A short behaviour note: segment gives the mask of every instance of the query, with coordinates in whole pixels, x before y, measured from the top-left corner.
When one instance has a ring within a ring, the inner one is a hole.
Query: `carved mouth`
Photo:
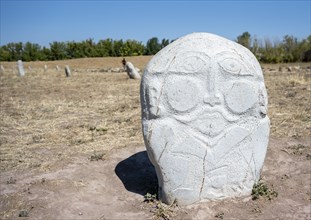
[[[211,137],[214,137],[218,135],[223,132],[229,123],[229,121],[219,112],[214,112],[212,113],[208,112],[204,112],[206,113],[200,115],[192,122],[190,124],[191,127],[197,130],[203,134],[207,135]]]

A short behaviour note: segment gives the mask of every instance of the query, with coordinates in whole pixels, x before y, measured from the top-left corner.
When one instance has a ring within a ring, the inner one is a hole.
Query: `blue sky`
[[[285,35],[292,35],[302,40],[311,34],[311,0],[289,0],[285,1],[279,0],[265,0],[257,1],[253,0],[243,1],[232,0],[226,1],[222,0],[214,1],[176,1],[141,1],[128,1],[80,0],[31,0],[0,0],[0,45],[4,45],[10,42],[28,42],[37,43],[42,46],[47,46],[54,41],[81,41],[91,38],[97,41],[101,39],[111,38],[116,40],[121,39],[134,39],[146,43],[151,37],[165,38],[171,40],[193,32],[210,32],[234,40],[239,35],[246,31],[260,39],[268,38],[274,41],[282,40]]]

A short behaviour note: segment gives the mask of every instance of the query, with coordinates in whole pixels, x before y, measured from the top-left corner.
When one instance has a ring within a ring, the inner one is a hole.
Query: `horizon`
[[[62,1],[12,0],[0,0],[0,47],[9,43],[27,42],[36,43],[44,47],[49,47],[51,42],[66,42],[73,41],[80,42],[92,38],[95,42],[109,38],[116,40],[136,40],[144,44],[153,37],[169,39],[170,41],[194,32],[208,32],[224,37],[230,40],[234,40],[244,32],[249,32],[252,37],[256,37],[260,40],[269,39],[275,42],[281,41],[285,35],[293,36],[300,40],[307,38],[310,34],[311,18],[311,0],[304,0],[246,1],[96,1],[72,0]]]

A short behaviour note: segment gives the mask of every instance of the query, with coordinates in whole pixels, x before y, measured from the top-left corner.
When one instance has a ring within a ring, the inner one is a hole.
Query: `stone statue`
[[[5,67],[4,69],[3,65],[0,65],[0,72],[1,74],[5,72]]]
[[[144,139],[149,158],[155,167],[157,173],[159,186],[159,198],[166,203],[177,201],[179,205],[186,205],[205,200],[211,200],[250,195],[253,185],[259,180],[266,153],[269,136],[269,126],[270,122],[267,116],[267,94],[261,67],[253,54],[246,48],[234,42],[213,34],[205,33],[194,33],[185,36],[173,42],[156,54],[148,64],[143,75],[141,86],[142,123]]]
[[[141,78],[137,70],[132,63],[127,61],[124,59],[123,58],[122,63],[123,65],[125,70],[130,78],[133,79],[141,79]]]
[[[65,65],[65,71],[66,77],[70,77],[71,75],[71,71],[68,65]]]
[[[23,77],[25,74],[24,68],[22,60],[18,60],[17,62],[18,74],[19,76]]]

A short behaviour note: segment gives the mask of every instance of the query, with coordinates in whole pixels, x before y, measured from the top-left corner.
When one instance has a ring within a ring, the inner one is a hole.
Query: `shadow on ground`
[[[154,167],[151,163],[149,159],[146,151],[142,151],[137,153],[118,163],[115,169],[115,172],[122,182],[127,190],[131,192],[137,193],[141,195],[146,195],[146,193],[154,194],[157,193],[158,185],[157,177],[156,172]]]

